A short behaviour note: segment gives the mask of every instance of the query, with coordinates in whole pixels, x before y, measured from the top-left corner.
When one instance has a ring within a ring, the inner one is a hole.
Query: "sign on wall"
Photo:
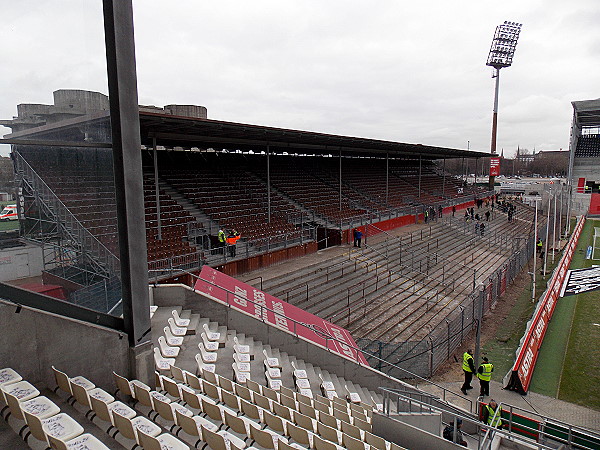
[[[561,297],[565,296],[576,295],[582,293],[600,289],[600,266],[596,266],[590,268],[569,270],[562,288]]]
[[[351,335],[347,330],[275,297],[256,288],[205,265],[202,269],[200,276],[194,286],[195,290],[212,299],[253,316],[257,319],[301,337],[342,356],[368,366],[367,360],[357,346]]]
[[[500,174],[500,158],[499,158],[494,157],[490,158],[490,176],[499,176]]]

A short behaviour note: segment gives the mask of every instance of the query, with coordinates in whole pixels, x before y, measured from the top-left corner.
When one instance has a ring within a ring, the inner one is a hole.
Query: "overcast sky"
[[[209,118],[271,126],[465,149],[489,151],[494,87],[491,68],[484,66],[496,26],[507,20],[524,24],[511,68],[501,69],[498,150],[512,157],[518,145],[535,151],[567,149],[572,112],[571,101],[600,98],[600,5],[597,0],[497,0],[372,1],[196,1],[134,0],[139,100],[141,104],[199,104],[207,107]],[[59,89],[86,89],[107,93],[100,0],[15,1],[3,2],[0,35],[0,119],[14,117],[17,103],[52,103],[52,91]],[[11,130],[0,127],[0,135]],[[7,155],[7,145],[0,152]]]

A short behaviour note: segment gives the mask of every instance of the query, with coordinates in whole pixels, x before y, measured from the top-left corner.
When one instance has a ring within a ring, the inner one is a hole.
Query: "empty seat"
[[[162,356],[165,358],[176,358],[179,354],[180,349],[176,346],[169,346],[164,336],[159,336],[158,338],[158,342]]]
[[[172,316],[177,327],[186,328],[190,325],[190,320],[188,319],[182,319],[179,315],[177,311],[178,310],[172,310]]]
[[[183,340],[184,338],[180,336],[174,336],[172,332],[171,331],[170,327],[164,327],[164,331],[167,344],[170,346],[180,346],[183,344]]]
[[[170,367],[175,364],[175,358],[164,358],[159,350],[156,346],[154,349],[154,355],[155,365],[158,370],[165,371],[170,371]]]
[[[167,321],[169,325],[171,332],[174,336],[181,337],[185,336],[187,333],[187,328],[177,326],[177,325],[172,317],[169,317]]]

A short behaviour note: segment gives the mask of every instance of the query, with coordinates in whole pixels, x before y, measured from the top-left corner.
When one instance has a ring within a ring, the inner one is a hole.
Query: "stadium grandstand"
[[[569,174],[569,181],[572,193],[571,207],[574,214],[589,214],[593,216],[600,216],[600,99],[593,100],[577,101],[572,102],[573,108],[573,116],[571,128]]]
[[[19,104],[17,116],[0,122],[13,130],[1,142],[12,146],[19,230],[0,242],[0,316],[3,338],[0,354],[0,448],[67,449],[360,449],[453,449],[464,439],[468,448],[598,448],[600,435],[538,406],[534,412],[504,404],[505,429],[494,429],[481,421],[486,400],[458,393],[429,379],[476,330],[535,252],[536,236],[550,227],[536,209],[451,176],[443,170],[446,159],[488,157],[487,153],[222,121],[209,119],[205,107],[193,105],[141,106],[137,104],[131,1],[104,1],[109,94],[72,89],[54,91],[54,105]],[[442,431],[461,423],[461,434]]]

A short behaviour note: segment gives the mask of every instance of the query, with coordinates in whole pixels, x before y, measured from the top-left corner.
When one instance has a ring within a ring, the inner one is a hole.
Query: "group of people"
[[[438,218],[442,218],[443,214],[443,207],[440,205],[437,210],[436,214],[436,209],[433,207],[426,208],[424,212],[424,223],[428,223],[430,219],[431,220],[437,220]],[[455,208],[454,207],[453,212],[454,213],[455,212]]]
[[[230,257],[232,258],[236,256],[236,247],[237,241],[241,238],[241,234],[234,229],[230,230],[226,233],[224,229],[220,227],[217,238],[218,236],[219,245],[224,249],[226,246]]]
[[[473,389],[471,382],[475,373],[480,382],[480,396],[484,397],[489,395],[489,385],[493,369],[493,364],[489,362],[488,357],[483,357],[482,362],[476,371],[475,369],[474,358],[471,350],[467,350],[463,355],[462,367],[464,374],[464,383],[460,390],[464,395],[468,395],[468,390]]]
[[[493,365],[487,357],[482,357],[482,361],[478,368],[476,369],[472,350],[468,350],[463,353],[462,368],[464,375],[464,383],[461,388],[463,394],[468,396],[468,390],[473,389],[471,382],[475,373],[480,382],[480,397],[489,396],[489,386],[493,369]],[[490,399],[488,404],[483,405],[481,418],[485,424],[495,428],[502,428],[504,424],[502,418],[502,407],[498,405],[494,399]],[[443,438],[464,446],[468,446],[461,430],[462,424],[462,420],[458,417],[456,420],[456,430],[454,424],[455,422],[451,422],[443,431]]]

